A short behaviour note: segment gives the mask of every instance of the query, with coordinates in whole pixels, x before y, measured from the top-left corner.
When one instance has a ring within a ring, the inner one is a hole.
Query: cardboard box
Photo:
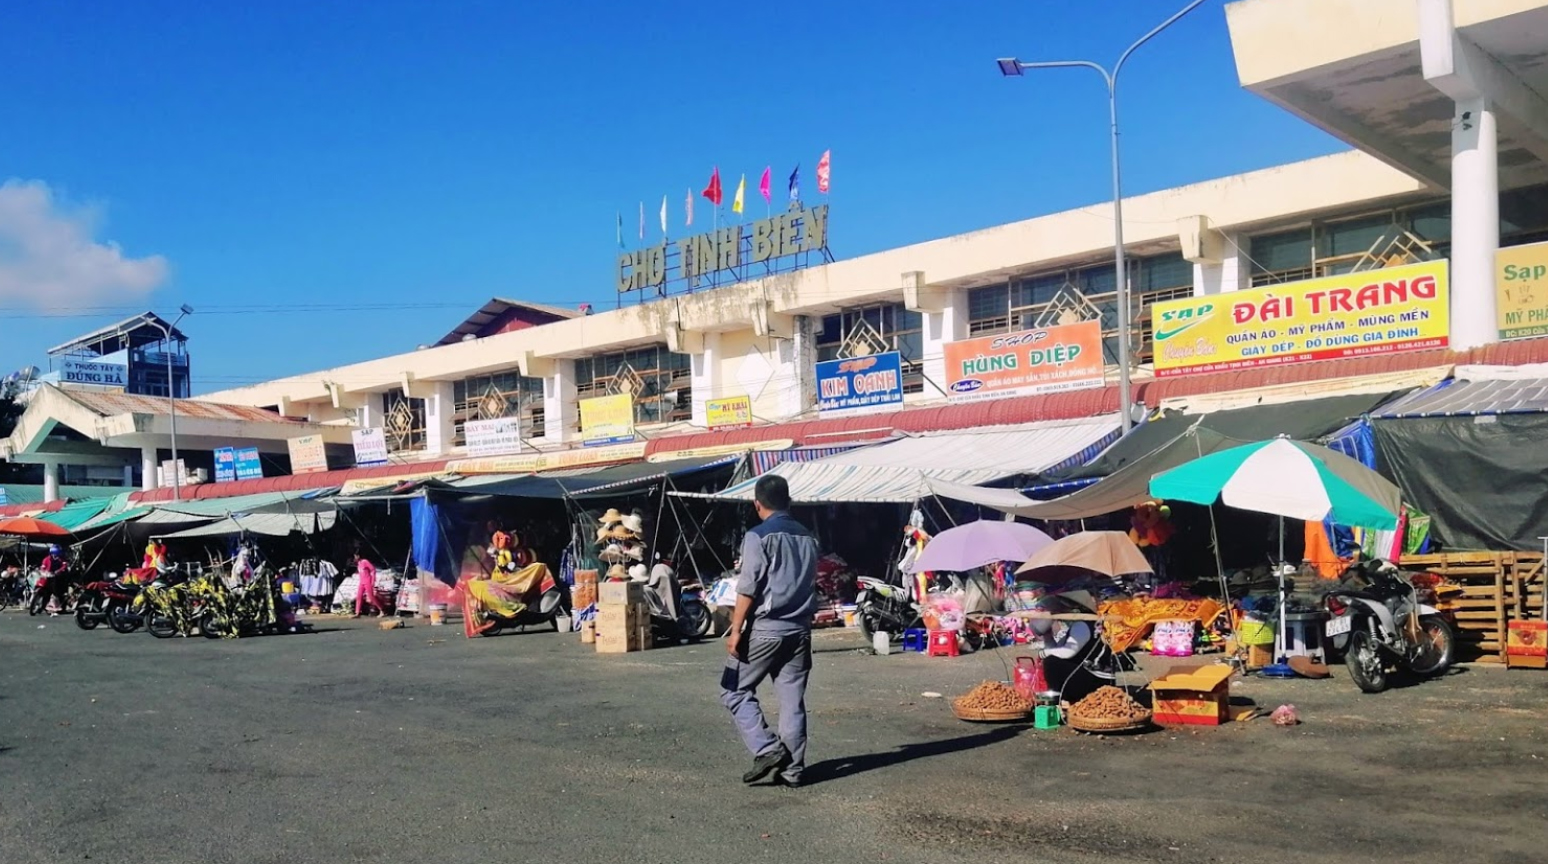
[[[651,648],[649,609],[643,602],[625,605],[599,606],[594,620],[596,649],[598,653],[627,653]]]
[[[1548,668],[1548,622],[1540,621],[1520,621],[1514,620],[1507,622],[1506,664],[1508,668]]]
[[[1154,722],[1163,725],[1219,725],[1227,720],[1229,703],[1229,680],[1233,671],[1230,665],[1216,664],[1189,669],[1176,669],[1150,683],[1148,687],[1152,692]]]
[[[637,604],[644,602],[644,582],[604,582],[599,585],[598,606],[617,606]]]

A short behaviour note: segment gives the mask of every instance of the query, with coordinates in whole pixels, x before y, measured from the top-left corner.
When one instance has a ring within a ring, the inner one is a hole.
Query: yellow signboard
[[[1443,347],[1449,342],[1449,293],[1447,261],[1442,260],[1347,274],[1202,297],[1155,303],[1153,316],[1154,366],[1157,377],[1233,370]]]
[[[634,437],[633,399],[628,393],[580,400],[581,436],[587,446],[604,445],[632,441]]]
[[[1498,327],[1502,340],[1548,336],[1548,242],[1499,249],[1496,254],[1496,282]]]
[[[550,452],[459,460],[451,461],[446,468],[446,474],[526,474],[554,470],[578,468],[609,463],[644,459],[646,442],[641,442]]]
[[[705,404],[706,412],[706,424],[709,429],[742,428],[752,425],[752,408],[749,396],[739,396],[719,399],[707,400]]]

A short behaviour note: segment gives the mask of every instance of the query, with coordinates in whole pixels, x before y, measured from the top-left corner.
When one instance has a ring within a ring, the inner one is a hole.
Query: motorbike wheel
[[[153,637],[163,639],[172,638],[178,635],[176,624],[170,616],[150,612],[146,617],[145,622],[146,629]]]
[[[197,626],[204,637],[212,639],[222,638],[232,631],[234,624],[227,620],[222,619],[211,613],[199,619]]]
[[[698,603],[685,604],[684,615],[688,623],[687,634],[689,638],[697,640],[707,638],[713,630],[713,616],[708,607]]]
[[[1363,693],[1378,693],[1387,689],[1388,683],[1384,660],[1374,639],[1368,632],[1357,629],[1351,633],[1349,644],[1345,656],[1346,667],[1352,679]]]
[[[123,603],[116,603],[109,606],[106,612],[106,619],[110,627],[116,632],[122,634],[132,633],[139,629],[141,622],[140,617],[131,613]]]
[[[35,591],[31,599],[28,604],[28,612],[29,616],[36,616],[45,612],[50,598],[50,593],[43,591]]]
[[[80,629],[88,631],[93,630],[101,623],[94,610],[89,609],[83,605],[78,605],[75,610],[74,619],[76,624]]]
[[[1451,667],[1455,657],[1455,637],[1452,626],[1443,618],[1433,615],[1426,615],[1419,618],[1420,637],[1423,645],[1415,654],[1410,664],[1411,671],[1420,676],[1432,677],[1442,675]]]

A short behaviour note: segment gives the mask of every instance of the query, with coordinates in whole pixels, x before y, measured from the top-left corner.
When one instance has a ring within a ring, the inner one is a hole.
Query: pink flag
[[[831,151],[829,150],[824,152],[818,163],[816,171],[817,177],[818,191],[823,194],[828,194],[830,185],[831,157]]]
[[[767,166],[761,176],[759,187],[760,194],[765,198],[766,204],[770,203],[771,199],[771,166]]]
[[[685,205],[686,219],[686,225],[691,226],[693,222],[693,215],[694,199],[695,197],[690,187],[687,193]]]

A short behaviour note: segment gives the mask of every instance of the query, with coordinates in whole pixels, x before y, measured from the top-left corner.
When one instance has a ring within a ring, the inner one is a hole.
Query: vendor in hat
[[[1098,676],[1088,662],[1096,652],[1100,643],[1094,636],[1090,623],[1082,621],[1064,621],[1046,617],[1034,617],[1029,620],[1029,627],[1042,640],[1044,671],[1049,686],[1060,693],[1061,700],[1072,704],[1109,682]]]

